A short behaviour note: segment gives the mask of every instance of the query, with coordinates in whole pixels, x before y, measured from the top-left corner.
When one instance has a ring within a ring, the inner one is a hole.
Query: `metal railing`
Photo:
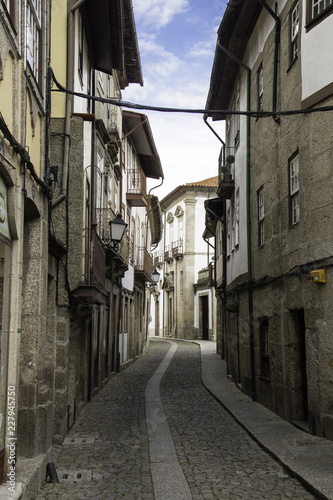
[[[127,193],[130,194],[141,194],[145,196],[146,198],[146,177],[142,169],[136,168],[132,168],[127,170]]]
[[[172,245],[172,256],[176,257],[177,256],[183,255],[183,241],[181,238],[178,240],[173,242]]]
[[[151,256],[145,247],[138,247],[137,249],[136,258],[135,269],[136,271],[140,271],[142,272],[150,278],[153,270],[153,261]]]

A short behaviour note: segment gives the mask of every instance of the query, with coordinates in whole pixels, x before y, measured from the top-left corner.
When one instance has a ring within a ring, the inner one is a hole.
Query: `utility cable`
[[[278,116],[285,117],[304,114],[333,111],[333,106],[326,106],[317,108],[301,109],[285,111],[251,111],[229,110],[216,110],[202,109],[180,108],[154,106],[119,100],[109,99],[73,91],[67,89],[58,82],[52,70],[52,78],[57,88],[50,91],[55,92],[60,92],[93,101],[109,104],[116,106],[121,107],[139,110],[153,111],[169,113],[183,113],[192,114],[215,115],[240,115],[249,116],[255,118],[262,118]]]

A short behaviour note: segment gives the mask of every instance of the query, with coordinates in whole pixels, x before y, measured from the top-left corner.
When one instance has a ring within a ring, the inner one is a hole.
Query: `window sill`
[[[332,4],[314,18],[309,20],[307,20],[305,28],[307,33],[308,32],[319,24],[326,18],[332,14],[333,14],[333,4]]]
[[[293,66],[294,68],[294,66],[298,60],[298,56],[296,56],[291,62],[289,66],[286,71],[287,74],[290,71]]]

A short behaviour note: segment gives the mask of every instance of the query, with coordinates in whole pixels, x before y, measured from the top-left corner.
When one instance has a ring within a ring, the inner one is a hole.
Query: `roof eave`
[[[145,114],[133,112],[127,110],[123,110],[123,121],[127,132],[130,136],[137,153],[140,160],[141,166],[146,176],[150,178],[157,179],[164,178],[164,175],[159,155],[158,153],[150,126],[148,118]]]
[[[122,89],[130,83],[139,83],[142,87],[143,83],[141,64],[132,5],[131,0],[126,0],[125,4],[120,0],[100,0],[96,2],[93,0],[87,0],[80,8],[86,32],[91,62],[93,68],[111,75],[115,69],[118,73]]]
[[[258,0],[230,0],[228,4],[222,20],[218,30],[218,40],[215,53],[211,75],[210,84],[206,105],[206,117],[211,116],[214,121],[227,118],[222,111],[229,109],[235,79],[239,70],[239,65],[231,58],[224,53],[217,45],[220,44],[241,61],[244,55],[249,37],[256,23],[262,8]],[[210,110],[220,110],[222,114],[209,113]]]

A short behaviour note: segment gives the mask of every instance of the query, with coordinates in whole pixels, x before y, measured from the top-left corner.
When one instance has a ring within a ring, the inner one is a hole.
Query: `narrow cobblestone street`
[[[247,433],[211,395],[202,384],[201,379],[199,346],[189,342],[151,341],[148,351],[130,367],[114,377],[104,389],[88,404],[63,444],[55,447],[53,459],[60,480],[59,484],[45,484],[36,500],[76,499],[117,500],[159,500],[164,498],[152,473],[151,454],[149,435],[163,420],[156,415],[156,420],[146,419],[145,392],[147,384],[173,345],[177,348],[160,386],[160,395],[177,454],[178,462],[185,477],[190,493],[185,496],[164,496],[171,499],[190,498],[194,500],[223,499],[296,499],[305,500],[314,498],[272,458],[257,445]]]

